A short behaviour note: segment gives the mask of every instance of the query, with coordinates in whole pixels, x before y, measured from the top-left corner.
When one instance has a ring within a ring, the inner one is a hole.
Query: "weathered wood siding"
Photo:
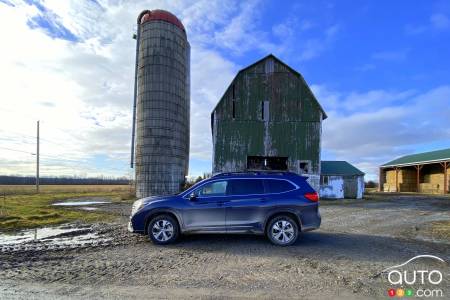
[[[295,172],[300,172],[300,161],[311,161],[310,181],[317,190],[319,186],[320,162],[320,150],[322,111],[309,88],[302,78],[284,65],[269,57],[257,64],[239,73],[229,87],[213,112],[211,122],[213,138],[213,172],[238,171],[246,170],[247,164],[247,156],[273,156],[288,157],[288,169]],[[269,116],[262,118],[263,101],[269,101]],[[233,119],[233,101],[235,114]]]

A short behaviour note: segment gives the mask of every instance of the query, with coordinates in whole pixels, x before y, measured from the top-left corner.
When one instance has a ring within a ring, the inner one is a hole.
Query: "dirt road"
[[[185,236],[177,244],[166,247],[154,246],[144,237],[129,234],[125,228],[129,206],[121,204],[108,208],[122,215],[115,224],[96,224],[89,229],[102,237],[102,242],[81,245],[74,248],[30,247],[23,249],[9,247],[0,252],[0,299],[19,298],[140,298],[144,297],[153,299],[194,298],[218,299],[225,298],[343,298],[350,299],[373,298],[386,298],[387,291],[391,286],[384,276],[374,276],[385,268],[402,263],[418,254],[431,254],[450,262],[450,236],[434,235],[433,223],[450,221],[450,198],[411,196],[393,196],[383,201],[364,201],[352,203],[327,203],[320,206],[323,222],[320,230],[304,234],[293,247],[274,247],[263,237],[235,235],[226,236],[210,235]],[[450,284],[447,270],[440,287],[448,298]],[[425,261],[423,266],[439,268],[443,267],[433,261]]]

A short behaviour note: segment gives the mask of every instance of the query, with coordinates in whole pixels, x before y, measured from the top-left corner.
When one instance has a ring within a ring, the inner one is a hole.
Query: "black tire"
[[[179,228],[177,220],[171,216],[166,214],[162,214],[152,218],[148,225],[147,229],[147,233],[149,238],[154,244],[163,245],[171,244],[177,240],[179,236]]]
[[[291,217],[284,215],[279,215],[269,221],[266,231],[267,238],[275,245],[280,246],[289,246],[295,243],[298,238],[299,233],[299,229],[297,224]],[[285,224],[283,229],[281,224]]]

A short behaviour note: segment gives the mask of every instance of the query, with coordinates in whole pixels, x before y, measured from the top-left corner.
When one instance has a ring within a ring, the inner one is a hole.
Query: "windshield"
[[[200,184],[204,183],[206,179],[204,179],[196,183],[192,186],[185,190],[179,193],[178,195],[181,195],[186,193],[188,194],[192,191],[196,189]]]

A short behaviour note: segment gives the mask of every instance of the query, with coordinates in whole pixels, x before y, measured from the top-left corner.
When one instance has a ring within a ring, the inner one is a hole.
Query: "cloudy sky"
[[[129,168],[135,42],[132,38],[138,13],[145,9],[165,8],[178,16],[186,27],[191,47],[191,149],[190,174],[195,176],[211,170],[211,144],[209,117],[211,111],[238,70],[272,52],[303,75],[329,116],[323,127],[323,159],[347,160],[367,173],[367,179],[376,179],[377,166],[400,155],[450,147],[450,1],[416,1],[412,6],[410,1],[274,1],[260,0],[238,1],[132,1],[74,0],[22,1],[0,0],[0,32],[2,40],[0,47],[0,174],[34,175],[36,120],[41,122],[41,175],[126,176],[132,173]]]

